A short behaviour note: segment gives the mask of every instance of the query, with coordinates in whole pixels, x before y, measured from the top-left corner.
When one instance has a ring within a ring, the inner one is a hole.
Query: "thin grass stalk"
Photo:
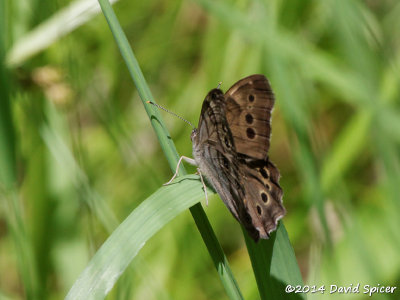
[[[10,87],[8,77],[8,71],[4,64],[5,50],[5,42],[0,35],[0,167],[0,203],[5,212],[4,215],[7,225],[10,231],[17,258],[18,274],[21,278],[26,299],[35,299],[39,289],[37,278],[38,278],[34,260],[31,241],[27,235],[26,227],[23,218],[23,211],[19,201],[18,194],[16,190],[17,186],[16,149],[15,143],[16,139],[12,116],[11,97]],[[5,28],[4,7],[0,3],[0,31]]]

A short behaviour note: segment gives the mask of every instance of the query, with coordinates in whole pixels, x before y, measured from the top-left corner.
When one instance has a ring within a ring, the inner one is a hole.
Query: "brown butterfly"
[[[271,128],[270,123],[274,100],[274,96],[269,83],[264,75],[252,75],[237,82],[224,94],[219,88],[211,90],[204,100],[197,129],[192,130],[191,138],[193,145],[193,159],[182,156],[178,164],[177,170],[182,159],[192,164],[197,165],[200,176],[203,174],[219,195],[234,217],[244,226],[251,237],[257,242],[259,238],[268,239],[271,232],[275,230],[278,222],[286,213],[282,203],[283,192],[279,184],[280,172],[269,159],[268,154]],[[170,182],[176,177],[176,173]]]

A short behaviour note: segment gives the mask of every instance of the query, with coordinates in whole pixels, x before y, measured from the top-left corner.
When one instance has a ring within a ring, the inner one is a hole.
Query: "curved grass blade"
[[[170,221],[182,212],[197,203],[200,199],[204,198],[204,194],[197,176],[191,175],[177,178],[176,183],[161,188],[140,204],[119,226],[106,241],[97,252],[72,287],[65,299],[83,300],[92,299],[104,299],[116,282],[133,259],[149,239]]]
[[[261,240],[256,244],[247,234],[244,228],[242,228],[245,238],[248,251],[251,261],[261,299],[265,300],[270,299],[286,299],[291,300],[306,299],[305,294],[286,293],[285,288],[287,285],[296,286],[298,285],[303,286],[302,276],[298,267],[294,251],[290,243],[286,230],[281,221],[276,232],[273,232],[269,240]]]

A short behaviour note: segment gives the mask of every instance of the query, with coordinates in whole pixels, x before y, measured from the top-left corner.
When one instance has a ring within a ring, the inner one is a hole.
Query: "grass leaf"
[[[286,230],[282,222],[280,222],[277,231],[272,233],[269,240],[261,240],[256,244],[247,234],[242,227],[245,234],[247,247],[251,261],[261,299],[305,299],[304,294],[287,293],[284,288],[289,284],[293,286],[299,285],[303,285],[302,277],[299,269],[297,263],[293,248],[290,243]]]
[[[86,268],[81,274],[67,295],[66,299],[72,299],[77,300],[82,299],[103,299],[110,291],[117,280],[149,239],[170,221],[182,212],[195,204],[204,197],[198,177],[193,175],[178,178],[175,183],[161,188],[141,203],[119,226],[106,241],[93,257]]]

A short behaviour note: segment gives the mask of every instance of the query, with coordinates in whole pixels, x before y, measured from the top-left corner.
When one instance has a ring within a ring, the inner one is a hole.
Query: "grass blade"
[[[331,189],[334,184],[345,172],[346,168],[350,168],[359,157],[364,148],[370,129],[369,130],[372,117],[370,111],[362,111],[356,115],[350,120],[337,139],[335,144],[332,148],[332,152],[326,159],[323,166],[321,176],[322,186],[325,191]]]
[[[140,250],[150,238],[170,221],[182,212],[192,206],[205,196],[197,177],[193,175],[187,175],[176,180],[177,184],[173,184],[161,188],[148,198],[141,203],[119,226],[96,253],[86,268],[82,273],[69,292],[66,299],[72,299],[77,300],[82,299],[103,299],[110,291],[117,280]]]
[[[4,63],[6,45],[5,36],[0,35],[0,167],[0,213],[6,222],[5,225],[9,230],[14,246],[13,250],[18,258],[17,262],[18,272],[23,284],[23,290],[27,298],[34,298],[38,293],[39,288],[37,278],[37,271],[33,255],[32,243],[28,236],[24,216],[24,210],[20,202],[19,195],[17,190],[18,182],[16,156],[16,146],[17,140],[14,125],[12,106],[12,89],[10,85],[9,72]],[[6,28],[4,20],[5,10],[2,2],[0,5],[0,31]]]
[[[68,6],[60,11],[18,40],[15,43],[7,55],[6,61],[8,66],[13,67],[20,65],[33,56],[51,45],[77,28],[90,20],[100,12],[100,9],[95,0],[79,0],[72,3]],[[111,0],[111,2],[115,2],[118,0]]]
[[[271,234],[270,240],[261,240],[256,244],[247,234],[242,227],[245,236],[247,248],[251,261],[261,299],[306,299],[304,294],[285,293],[285,287],[290,284],[291,286],[303,285],[302,277],[298,267],[294,251],[291,245],[285,228],[280,221],[277,231]]]

